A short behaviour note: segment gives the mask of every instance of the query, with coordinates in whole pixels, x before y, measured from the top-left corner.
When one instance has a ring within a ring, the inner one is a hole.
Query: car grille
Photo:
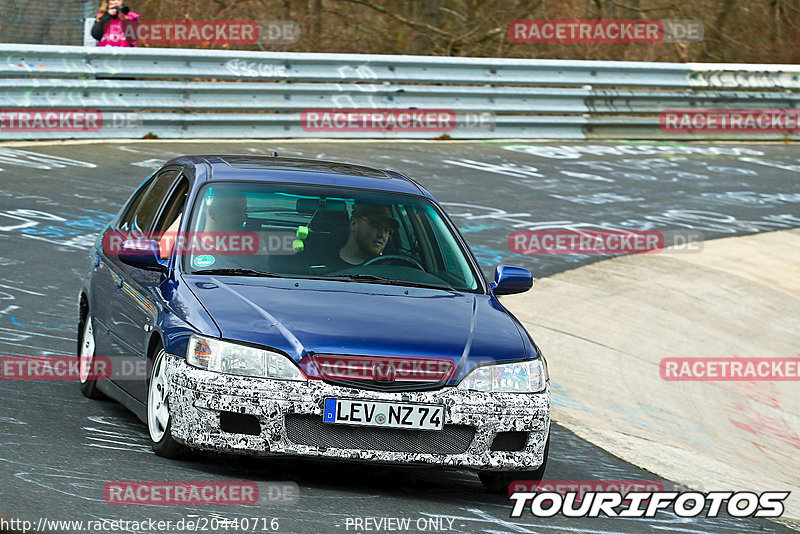
[[[304,369],[310,376],[317,377],[335,385],[361,389],[393,392],[441,389],[455,372],[455,363],[446,359],[415,357],[388,357],[322,354],[316,354],[311,357],[312,365],[307,365]]]
[[[285,417],[285,422],[288,439],[296,444],[322,448],[330,448],[429,454],[458,454],[466,452],[475,435],[475,428],[470,426],[456,425],[445,425],[441,431],[410,430],[337,425],[324,423],[321,416],[290,414]]]

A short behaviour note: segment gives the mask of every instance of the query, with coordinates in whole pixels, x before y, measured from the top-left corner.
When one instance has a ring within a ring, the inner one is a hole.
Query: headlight
[[[458,384],[458,389],[488,392],[521,393],[536,393],[542,391],[546,387],[547,375],[542,359],[538,359],[521,362],[480,366],[471,372]]]
[[[186,358],[189,364],[200,368],[223,373],[276,379],[306,381],[306,377],[302,373],[287,356],[273,351],[222,341],[212,338],[192,335],[189,341]]]

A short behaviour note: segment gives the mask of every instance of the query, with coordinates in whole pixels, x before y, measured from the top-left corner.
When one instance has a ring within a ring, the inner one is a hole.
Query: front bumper
[[[167,366],[172,435],[175,440],[192,448],[258,455],[293,455],[369,462],[428,464],[478,470],[501,471],[533,471],[542,464],[545,445],[549,433],[551,405],[550,387],[540,394],[506,394],[465,391],[450,387],[434,391],[400,392],[379,392],[336,386],[317,380],[298,382],[236,376],[207,371],[190,366],[182,357],[167,354]],[[395,430],[322,423],[324,397],[347,398],[445,405],[445,429],[441,431]],[[222,431],[220,421],[220,412],[252,415],[259,421],[260,434],[252,435]],[[497,432],[528,432],[524,445],[513,451],[491,450]]]

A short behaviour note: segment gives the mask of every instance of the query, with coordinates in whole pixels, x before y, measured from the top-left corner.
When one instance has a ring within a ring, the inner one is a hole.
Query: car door
[[[114,380],[117,384],[142,403],[146,401],[146,342],[157,318],[161,302],[153,295],[162,278],[162,273],[138,268],[115,260],[113,275],[118,275],[112,309],[111,341],[118,359],[116,371],[125,376]],[[133,237],[145,239],[149,237],[163,206],[179,181],[180,168],[168,168],[159,173],[144,195],[131,222],[130,231]]]
[[[93,250],[91,259],[93,266],[93,273],[90,280],[90,311],[94,321],[94,332],[97,355],[103,357],[119,354],[119,350],[111,336],[111,327],[113,322],[112,313],[113,302],[121,279],[121,275],[118,267],[114,266],[114,239],[119,238],[129,231],[132,220],[146,192],[155,178],[155,173],[140,185],[123,208],[119,217],[103,231],[103,235]]]

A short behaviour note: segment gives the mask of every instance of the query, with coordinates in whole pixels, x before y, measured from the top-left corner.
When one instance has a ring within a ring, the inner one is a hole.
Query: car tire
[[[82,394],[86,397],[92,399],[98,399],[103,397],[103,394],[98,390],[96,376],[94,373],[96,346],[95,342],[92,317],[88,308],[83,319],[83,324],[79,323],[79,330],[78,349],[77,353],[80,388]]]
[[[548,434],[543,456],[543,462],[539,468],[534,471],[518,471],[496,472],[484,471],[478,473],[481,483],[488,492],[493,493],[504,493],[508,491],[508,487],[514,480],[526,480],[541,481],[544,475],[547,463],[549,453],[550,435]]]
[[[165,374],[166,358],[166,353],[163,348],[158,346],[148,378],[147,389],[147,425],[153,451],[160,456],[173,459],[181,457],[187,452],[187,448],[174,440],[171,434],[171,417],[169,411],[169,385]]]

